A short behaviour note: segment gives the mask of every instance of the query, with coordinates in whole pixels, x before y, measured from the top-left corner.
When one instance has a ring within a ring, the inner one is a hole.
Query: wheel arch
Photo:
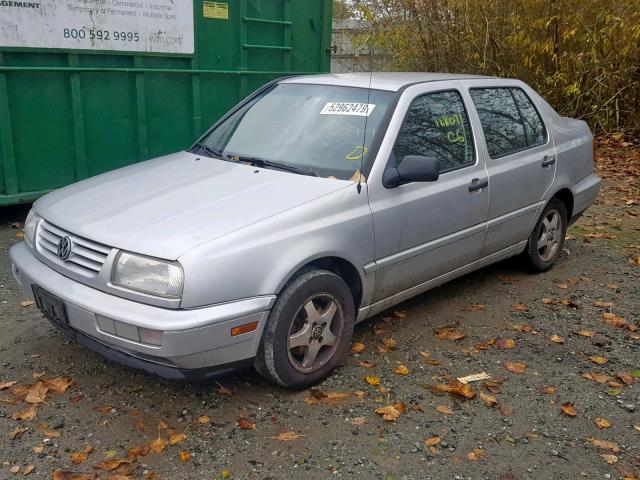
[[[571,219],[573,215],[574,203],[574,197],[572,192],[569,187],[564,187],[556,191],[552,196],[549,201],[554,199],[558,199],[563,202],[567,210],[567,220]]]

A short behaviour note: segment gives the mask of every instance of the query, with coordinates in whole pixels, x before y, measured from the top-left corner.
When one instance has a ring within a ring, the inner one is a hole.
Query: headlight
[[[179,264],[157,259],[121,252],[118,256],[114,270],[112,282],[116,285],[153,295],[171,298],[181,298],[183,287],[183,272]]]
[[[31,245],[34,245],[35,241],[36,228],[41,219],[33,209],[32,208],[29,212],[23,228],[24,233],[26,241]]]

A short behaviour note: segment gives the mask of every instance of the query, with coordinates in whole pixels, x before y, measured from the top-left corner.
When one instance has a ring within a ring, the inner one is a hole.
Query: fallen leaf
[[[382,415],[383,419],[386,421],[394,421],[401,416],[401,412],[399,408],[398,410],[397,405],[391,405],[379,408],[375,410],[375,413]]]
[[[458,377],[457,380],[462,383],[465,384],[478,381],[490,379],[492,377],[485,372],[481,372],[481,373],[469,375],[464,377]]]
[[[499,274],[498,279],[505,283],[515,283],[519,282],[519,278],[513,276],[507,275],[500,275]]]
[[[401,364],[394,370],[396,374],[403,375],[407,375],[411,372],[410,371],[404,364]]]
[[[438,445],[441,441],[441,437],[437,436],[433,436],[425,440],[424,443],[425,445],[430,447]]]
[[[615,443],[598,439],[591,437],[587,437],[587,441],[592,445],[598,448],[610,450],[616,453],[620,451],[620,447]]]
[[[179,457],[182,463],[184,463],[188,461],[191,457],[191,455],[189,452],[185,451],[181,451],[179,454]]]
[[[268,437],[279,441],[286,441],[284,442],[297,440],[299,438],[304,437],[304,435],[297,434],[297,433],[292,431],[288,431],[286,432],[282,432],[276,436]]]
[[[607,302],[598,300],[593,302],[593,305],[597,307],[606,308],[612,307],[614,304],[611,302]]]
[[[555,284],[556,287],[562,289],[567,289],[570,287],[566,284]]]
[[[71,461],[73,465],[77,465],[87,460],[87,454],[83,452],[75,451],[71,453]]]
[[[327,393],[320,391],[321,395],[314,394],[314,390],[312,388],[312,397],[308,398],[304,398],[306,402],[311,405],[337,405],[342,402],[350,398],[351,394],[348,392],[327,392]]]
[[[9,388],[13,386],[18,382],[15,381],[9,381],[5,382],[0,382],[0,390],[3,390]]]
[[[558,301],[550,298],[543,298],[542,301],[544,304],[549,305],[554,305],[558,303]]]
[[[169,438],[169,444],[172,445],[176,445],[180,443],[181,443],[187,439],[187,435],[183,433],[172,433]]]
[[[367,361],[357,361],[358,365],[364,368],[372,368],[376,365],[374,363]]]
[[[48,380],[43,380],[45,385],[52,394],[61,395],[65,393],[69,386],[73,383],[73,379],[69,377],[58,377]]]
[[[11,418],[15,420],[26,421],[31,420],[37,416],[38,410],[38,404],[33,404],[27,409],[15,412],[14,413]]]
[[[202,424],[208,424],[211,422],[211,418],[207,415],[202,415],[197,418],[197,423]]]
[[[22,472],[23,476],[26,476],[33,472],[34,468],[35,470],[35,465],[31,464],[29,464],[22,469]]]
[[[562,411],[565,415],[573,417],[577,416],[577,412],[573,404],[569,403],[564,403],[561,405]]]
[[[239,428],[247,430],[255,430],[256,428],[256,424],[249,421],[241,415],[237,420],[237,424]]]
[[[504,368],[510,372],[512,373],[519,374],[523,374],[527,368],[527,366],[525,363],[511,362],[505,362],[504,364]]]
[[[572,300],[568,298],[564,298],[560,300],[560,304],[574,308],[578,309],[580,306]]]
[[[110,413],[113,409],[114,408],[110,405],[104,405],[106,406],[98,407],[94,408],[95,411],[99,413],[105,414]]]
[[[54,471],[51,475],[51,480],[97,480],[97,476],[93,473],[77,473],[65,471]]]
[[[432,358],[427,358],[423,361],[428,365],[433,366],[437,366],[441,365],[441,362],[439,360]]]
[[[58,438],[61,436],[61,432],[57,430],[43,430],[44,435],[48,438],[51,439]]]
[[[551,395],[556,394],[556,388],[552,386],[543,386],[542,388],[541,386],[540,392],[543,394],[547,394]]]
[[[395,310],[393,313],[395,317],[399,318],[397,319],[402,319],[406,318],[406,312],[399,310]]]
[[[455,341],[464,338],[464,334],[458,330],[458,324],[442,326],[435,329],[435,335],[438,339],[443,340]]]
[[[495,343],[495,347],[499,349],[513,349],[516,345],[514,340],[512,339],[503,339],[499,338],[501,339],[497,339]]]
[[[586,372],[581,375],[583,378],[603,384],[607,382],[610,378],[608,375],[591,372]]]
[[[595,419],[595,423],[598,427],[599,428],[603,429],[610,428],[611,424],[610,421],[607,420],[603,418],[599,418],[599,417]]]
[[[595,363],[599,365],[603,365],[607,363],[608,363],[609,360],[607,358],[600,356],[590,356],[589,359],[590,360],[594,363]]]
[[[390,350],[394,350],[397,346],[397,341],[391,338],[386,338],[388,339],[383,339],[383,346],[390,351]]]
[[[497,404],[498,403],[496,399],[493,395],[485,393],[481,391],[479,394],[480,399],[484,402],[485,407],[489,408]]]
[[[227,469],[223,469],[221,472],[221,477],[224,479],[230,478],[231,474],[229,470]]]
[[[352,345],[351,350],[352,353],[359,353],[363,352],[366,348],[365,344],[358,342],[357,342]]]
[[[513,407],[510,406],[503,403],[502,403],[498,406],[502,415],[507,417],[512,415],[513,413]]]
[[[475,461],[479,460],[485,456],[484,451],[478,448],[477,448],[472,451],[473,452],[468,453],[467,458],[471,461]]]
[[[624,372],[617,372],[616,377],[622,381],[625,385],[632,385],[636,382],[635,381],[634,377],[628,373]]]
[[[351,424],[354,426],[360,426],[365,424],[366,422],[366,418],[364,417],[356,417],[351,420]]]
[[[607,391],[607,395],[612,396],[616,396],[622,394],[622,390],[614,388]]]
[[[473,312],[477,312],[486,311],[488,305],[484,304],[473,304],[465,308],[466,311]]]
[[[21,436],[22,434],[28,430],[28,428],[26,427],[16,426],[15,429],[10,432],[10,437],[12,440],[17,438]]]
[[[19,473],[20,469],[21,468],[17,465],[15,465],[10,468],[10,473],[14,474],[14,475]]]
[[[531,325],[525,324],[516,324],[512,327],[516,332],[525,333],[529,333],[533,331],[533,327]]]
[[[454,415],[454,413],[450,407],[442,405],[440,405],[436,407],[436,411],[437,411],[440,413],[447,415]]]
[[[27,307],[33,305],[35,302],[32,300],[24,300],[26,301],[21,301],[20,304],[21,307]]]
[[[445,384],[438,384],[427,387],[435,392],[444,393],[449,393],[462,396],[469,399],[474,397],[475,393],[472,388],[469,384],[464,384],[457,380],[458,379],[454,379]]]
[[[562,337],[554,334],[554,335],[551,336],[550,339],[552,342],[560,344],[564,344],[565,343],[565,339]]]
[[[356,390],[355,392],[354,390],[354,395],[359,399],[363,399],[366,394],[367,393],[361,390]]]
[[[94,468],[101,470],[112,471],[118,468],[122,465],[126,465],[130,464],[129,460],[124,459],[120,458],[112,458],[114,459],[107,460],[96,465]]]
[[[48,389],[42,381],[38,381],[32,385],[27,394],[24,400],[28,403],[36,404],[45,402]]]
[[[234,393],[233,390],[219,383],[217,383],[218,387],[216,391],[219,395],[224,396],[233,396]]]
[[[596,334],[595,333],[594,331],[585,330],[581,330],[575,333],[583,337],[591,338],[592,337]]]
[[[609,464],[613,464],[617,463],[619,459],[618,458],[616,455],[610,454],[600,454],[601,457]]]
[[[155,453],[159,453],[163,451],[167,445],[169,443],[161,437],[158,437],[158,438],[152,441],[149,445],[151,451]]]
[[[615,328],[622,328],[626,326],[627,322],[621,317],[613,313],[607,312],[602,314],[603,318],[603,323],[604,323]]]
[[[501,380],[489,380],[484,382],[483,381],[483,385],[492,393],[496,394],[500,392],[500,390],[502,382]]]
[[[380,380],[379,377],[375,376],[367,376],[366,375],[365,380],[369,385],[375,386],[380,384]]]
[[[529,311],[529,307],[525,304],[519,303],[517,303],[512,306],[512,310],[514,311],[525,312]]]
[[[139,446],[133,447],[128,450],[128,454],[130,458],[134,461],[139,457],[141,456],[143,457],[148,455],[150,451],[150,447],[147,445],[141,445]]]

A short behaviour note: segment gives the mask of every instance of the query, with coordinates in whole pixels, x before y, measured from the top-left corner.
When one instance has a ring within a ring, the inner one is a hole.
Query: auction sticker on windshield
[[[376,105],[375,104],[340,102],[329,102],[324,107],[320,113],[322,115],[344,115],[365,116],[369,116],[373,111]]]

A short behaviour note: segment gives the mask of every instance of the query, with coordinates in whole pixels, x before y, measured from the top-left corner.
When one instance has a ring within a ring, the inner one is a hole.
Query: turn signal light
[[[231,329],[231,336],[233,337],[254,331],[257,329],[258,323],[257,321],[238,326]]]

